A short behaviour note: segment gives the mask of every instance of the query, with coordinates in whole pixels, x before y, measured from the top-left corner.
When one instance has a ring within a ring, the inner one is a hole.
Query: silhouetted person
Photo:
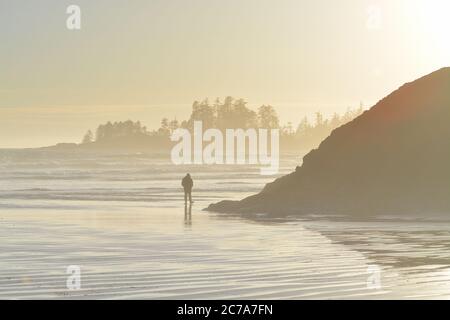
[[[189,201],[191,204],[193,203],[191,194],[193,186],[193,181],[189,173],[182,179],[182,185],[184,189],[184,194],[185,204],[187,203],[187,199],[189,196]]]

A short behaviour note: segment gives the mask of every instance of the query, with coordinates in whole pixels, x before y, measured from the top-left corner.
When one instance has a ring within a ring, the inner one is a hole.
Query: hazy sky
[[[327,114],[358,106],[360,100],[369,106],[405,82],[450,64],[450,44],[448,40],[450,4],[449,0],[309,0],[38,0],[0,0],[0,147],[41,146],[63,141],[78,142],[86,130],[108,120],[140,120],[150,128],[156,127],[163,116],[184,119],[189,115],[192,102],[207,97],[212,99],[229,95],[245,98],[252,108],[267,103],[276,107],[283,122],[290,121],[296,123],[304,116],[319,110]],[[81,7],[81,31],[71,31],[66,28],[66,9],[71,3]]]

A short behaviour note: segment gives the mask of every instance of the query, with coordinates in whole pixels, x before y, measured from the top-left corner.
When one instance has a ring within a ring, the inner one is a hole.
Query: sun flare
[[[416,28],[421,33],[435,49],[441,51],[436,53],[440,55],[445,55],[445,57],[450,58],[450,43],[448,36],[450,29],[450,20],[448,16],[450,12],[450,1],[446,0],[434,0],[428,1],[420,0],[410,1],[414,13],[412,22],[416,24]]]

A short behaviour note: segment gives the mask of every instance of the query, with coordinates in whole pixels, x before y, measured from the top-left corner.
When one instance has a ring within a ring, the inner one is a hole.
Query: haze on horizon
[[[276,108],[283,123],[291,121],[296,125],[302,117],[317,111],[329,114],[358,106],[361,101],[370,106],[404,83],[450,64],[450,46],[448,39],[450,2],[446,0],[344,0],[340,1],[264,0],[152,0],[95,0],[42,0],[38,2],[0,0],[0,147],[37,147],[62,142],[79,142],[86,129],[92,129],[102,122],[131,119],[141,121],[150,128],[156,128],[162,117],[188,118],[193,100],[230,96],[246,99],[252,108],[268,103]],[[82,30],[70,32],[66,27],[66,8],[72,4],[80,5],[82,12]]]

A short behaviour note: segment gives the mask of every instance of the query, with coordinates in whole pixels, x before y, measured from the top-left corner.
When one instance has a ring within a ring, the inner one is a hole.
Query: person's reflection
[[[185,226],[191,226],[192,224],[192,204],[189,204],[189,207],[186,203],[185,205],[185,214],[184,218]]]

